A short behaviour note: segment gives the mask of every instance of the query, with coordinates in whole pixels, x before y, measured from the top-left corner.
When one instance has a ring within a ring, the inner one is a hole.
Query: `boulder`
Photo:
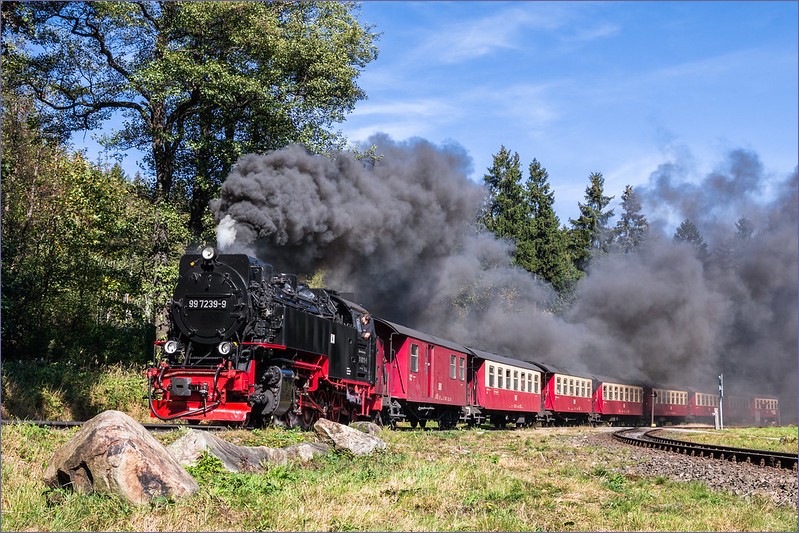
[[[83,425],[73,438],[56,451],[45,472],[45,483],[52,488],[65,487],[84,494],[93,491],[115,493],[135,504],[146,504],[157,498],[176,499],[194,494],[200,488],[192,477],[142,425],[122,412],[110,410],[96,416]]]
[[[382,431],[382,428],[378,425],[372,422],[366,421],[355,421],[350,424],[350,427],[371,435],[376,435]]]
[[[378,449],[386,449],[385,441],[374,435],[360,431],[357,429],[339,424],[326,419],[319,419],[314,425],[313,429],[322,442],[328,443],[338,450],[347,450],[356,455],[366,455]]]
[[[167,451],[183,466],[195,466],[204,453],[218,457],[227,469],[233,472],[255,472],[267,469],[269,464],[285,464],[290,460],[308,461],[317,455],[327,453],[330,447],[322,443],[303,443],[289,446],[285,448],[272,448],[264,446],[248,447],[231,444],[208,432],[192,430],[167,447]]]

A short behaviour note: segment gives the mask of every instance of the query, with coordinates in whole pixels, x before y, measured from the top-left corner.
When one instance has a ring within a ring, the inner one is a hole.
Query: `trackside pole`
[[[723,430],[724,426],[723,425],[723,372],[719,376],[719,402],[718,429]]]

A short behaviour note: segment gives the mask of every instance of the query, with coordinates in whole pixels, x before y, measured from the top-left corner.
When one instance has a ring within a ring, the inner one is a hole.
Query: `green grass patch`
[[[220,461],[208,455],[188,470],[202,488],[192,497],[174,502],[160,500],[146,506],[132,506],[113,496],[100,494],[85,495],[49,490],[43,485],[42,474],[54,451],[75,432],[21,425],[2,427],[2,530],[117,531],[509,531],[797,531],[797,509],[777,506],[764,498],[745,499],[710,489],[699,483],[677,483],[661,477],[627,477],[620,473],[629,460],[600,446],[574,446],[572,437],[591,430],[583,428],[501,431],[382,431],[388,449],[365,457],[332,452],[309,463],[276,466],[260,474],[232,473],[223,469]],[[311,436],[307,433],[270,429],[255,432],[231,431],[223,434],[226,440],[270,446],[292,444]],[[161,443],[173,442],[180,432],[154,434]]]
[[[40,365],[29,362],[10,361],[2,363],[2,414],[4,419],[35,420],[58,420],[62,421],[87,420],[106,410],[119,410],[142,422],[151,422],[146,396],[145,366],[131,366],[120,364],[96,368],[83,368],[67,363],[56,362]]]
[[[787,453],[799,453],[799,446],[797,442],[799,435],[799,430],[795,424],[791,426],[738,428],[726,428],[722,430],[706,429],[685,431],[663,430],[657,434],[662,437],[703,444],[735,447]]]

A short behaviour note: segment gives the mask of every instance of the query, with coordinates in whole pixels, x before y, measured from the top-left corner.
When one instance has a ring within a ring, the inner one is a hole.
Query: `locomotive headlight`
[[[231,342],[223,342],[218,345],[218,350],[221,355],[226,356],[232,351],[232,347],[233,347]]]
[[[216,255],[215,249],[213,247],[209,246],[203,249],[201,253],[202,257],[207,261],[209,261],[213,259]]]
[[[164,348],[165,353],[171,355],[177,352],[179,348],[179,343],[174,340],[170,340],[165,343]]]

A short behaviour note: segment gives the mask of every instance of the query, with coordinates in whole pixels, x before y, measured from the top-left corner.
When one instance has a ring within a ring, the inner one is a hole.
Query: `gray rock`
[[[377,436],[362,432],[357,429],[339,424],[326,419],[319,419],[314,425],[314,431],[318,435],[322,442],[328,443],[338,450],[347,450],[356,455],[366,455],[378,449],[385,449],[386,445],[384,441]]]
[[[220,459],[228,470],[234,472],[255,472],[267,469],[269,464],[285,464],[290,460],[297,460],[303,462],[310,460],[315,456],[329,452],[329,446],[321,443],[305,443],[293,445],[281,449],[262,446],[252,447],[238,446],[225,441],[209,433],[190,429],[188,433],[167,447],[167,451],[181,464],[185,466],[195,466],[203,454],[207,453]]]
[[[360,431],[371,435],[375,435],[379,434],[383,430],[380,426],[372,422],[364,421],[355,421],[350,424],[350,428],[351,427]]]
[[[199,488],[194,480],[152,435],[147,432],[141,424],[122,412],[110,410],[96,416],[83,425],[73,438],[56,451],[44,473],[46,485],[53,488],[70,487],[77,492],[86,493],[93,491],[114,493],[135,504],[147,504],[155,498],[164,498],[176,499],[194,494]]]

